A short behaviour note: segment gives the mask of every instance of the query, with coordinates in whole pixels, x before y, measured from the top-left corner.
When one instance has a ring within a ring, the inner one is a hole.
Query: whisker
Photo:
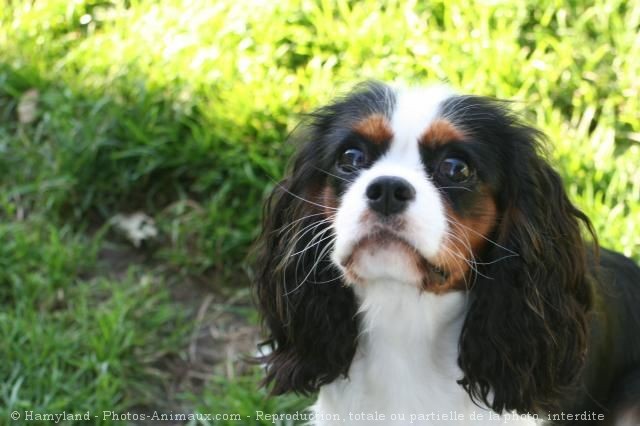
[[[275,185],[287,193],[300,200],[306,202],[315,206],[330,210],[337,211],[338,209],[336,208],[317,203],[314,202],[306,199],[290,191],[282,185],[278,183]]]
[[[303,251],[302,255],[297,255],[298,258],[294,269],[295,273],[294,275],[294,279],[297,283],[298,278],[298,274],[300,262],[306,257],[306,251],[304,248]],[[311,227],[298,237],[298,238],[291,246],[295,248],[296,247],[298,242],[303,236],[305,234],[315,229],[322,224],[315,224],[315,226]],[[322,235],[325,231],[332,229],[329,225],[324,231],[318,234]],[[287,257],[292,257],[291,255]]]
[[[308,219],[312,217],[323,215],[326,213],[322,212],[321,213],[309,214],[311,215],[304,216],[293,221],[292,222],[282,226],[282,227],[276,229],[273,231],[277,231],[280,234],[286,230],[292,227],[297,223],[306,219]]]
[[[301,229],[294,228],[289,230],[284,236],[285,239],[288,239],[294,241],[290,245],[291,249],[295,249],[297,247],[298,243],[302,238],[307,233],[315,231],[318,227],[322,226],[326,226],[328,228],[326,221],[317,221],[307,225]],[[295,232],[293,235],[289,236],[290,233]]]
[[[442,186],[437,188],[441,190],[444,189],[460,189],[465,190],[469,192],[473,192],[473,190],[469,188],[458,186]]]
[[[494,264],[506,259],[516,257],[520,257],[517,255],[507,255],[494,260],[489,262],[476,262],[476,264],[481,265],[489,265]]]
[[[447,236],[454,239],[462,244],[469,253],[471,257],[467,258],[462,255],[458,253],[451,252],[451,254],[457,257],[466,262],[468,266],[472,269],[474,273],[486,278],[491,279],[491,278],[483,274],[478,270],[476,261],[468,239],[465,241],[458,236],[454,233],[448,231]]]
[[[449,215],[450,214],[445,213],[446,218],[452,223],[454,223],[459,226],[479,236],[484,239],[488,242],[514,255],[515,256],[519,256],[519,254],[505,247],[494,241],[482,234],[462,224],[454,218]]]
[[[325,236],[319,240],[315,242],[313,242],[313,240],[322,235],[331,228],[328,228],[315,235],[306,247],[301,250],[297,252],[292,254],[291,256],[295,256],[305,252],[306,251],[314,247],[315,246],[316,247],[321,243],[329,239],[334,238],[334,236],[333,235]],[[309,244],[314,243],[311,245]]]
[[[465,274],[460,263],[456,262],[455,265],[458,269],[465,284],[465,288],[470,288]],[[441,247],[448,253],[452,256],[460,258],[464,261],[467,261],[462,257],[461,257],[459,253],[456,253],[451,249],[445,246]],[[449,270],[452,270],[449,265],[448,264]]]
[[[515,257],[519,257],[520,256],[516,253],[511,252],[513,253],[494,260],[489,262],[480,262],[475,259],[475,257],[473,261],[475,265],[490,265],[509,258]],[[456,226],[463,227],[465,226],[451,218],[448,219],[451,219],[450,224]],[[466,233],[462,232],[462,233],[467,241],[468,243],[468,237],[467,239]],[[466,226],[467,230],[472,231],[472,230]],[[481,235],[483,234],[479,234],[477,235]],[[509,251],[511,250],[505,249]]]
[[[311,275],[314,271],[317,266],[328,249],[331,248],[331,245],[327,245],[322,251],[320,255],[310,270],[304,278],[295,288],[290,291],[286,292],[283,296],[287,296],[298,290],[307,280]]]
[[[338,176],[327,171],[323,169],[316,166],[314,166],[314,168],[330,176],[335,177],[335,178],[349,183],[352,182],[351,180]]]

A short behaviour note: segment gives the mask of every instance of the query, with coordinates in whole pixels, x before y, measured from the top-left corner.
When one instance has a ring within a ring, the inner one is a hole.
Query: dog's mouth
[[[355,243],[349,255],[341,261],[341,265],[353,276],[355,281],[362,281],[354,271],[354,266],[358,259],[363,254],[374,254],[377,252],[385,250],[391,250],[406,258],[420,277],[420,286],[426,290],[445,285],[449,277],[449,273],[442,267],[430,261],[420,253],[416,246],[400,235],[387,227],[378,227]]]

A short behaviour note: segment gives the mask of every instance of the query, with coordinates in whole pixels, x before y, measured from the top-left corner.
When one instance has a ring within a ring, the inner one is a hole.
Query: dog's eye
[[[472,171],[469,165],[464,161],[458,158],[446,158],[440,163],[438,172],[443,176],[452,181],[458,183],[466,181],[471,177]]]
[[[350,173],[364,166],[366,160],[364,152],[362,150],[355,148],[350,148],[341,153],[337,161],[337,165],[340,170],[346,173]]]

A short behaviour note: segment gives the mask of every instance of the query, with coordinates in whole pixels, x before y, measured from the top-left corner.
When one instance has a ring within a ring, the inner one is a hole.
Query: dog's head
[[[415,287],[420,291],[437,293],[469,292],[470,302],[459,344],[459,362],[465,376],[459,380],[472,397],[499,411],[504,409],[525,411],[553,405],[553,401],[574,381],[582,366],[586,341],[585,311],[590,304],[585,278],[585,252],[580,230],[581,221],[591,229],[588,219],[568,201],[559,177],[539,155],[540,132],[523,124],[502,102],[475,96],[460,96],[444,86],[419,89],[394,89],[381,83],[366,83],[343,98],[313,113],[308,123],[295,134],[300,144],[288,176],[275,188],[266,205],[257,279],[257,299],[273,344],[273,351],[265,360],[268,365],[267,381],[274,382],[273,392],[297,391],[308,392],[347,374],[358,339],[357,303],[352,289],[375,282]]]

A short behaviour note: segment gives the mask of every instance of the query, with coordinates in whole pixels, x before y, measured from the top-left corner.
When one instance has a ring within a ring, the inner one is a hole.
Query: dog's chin
[[[438,285],[444,278],[444,273],[422,256],[415,247],[400,237],[391,232],[380,232],[365,237],[355,243],[349,255],[341,261],[340,265],[344,272],[348,283],[354,285],[364,285],[377,282],[388,283],[397,283],[409,285],[425,290]]]

